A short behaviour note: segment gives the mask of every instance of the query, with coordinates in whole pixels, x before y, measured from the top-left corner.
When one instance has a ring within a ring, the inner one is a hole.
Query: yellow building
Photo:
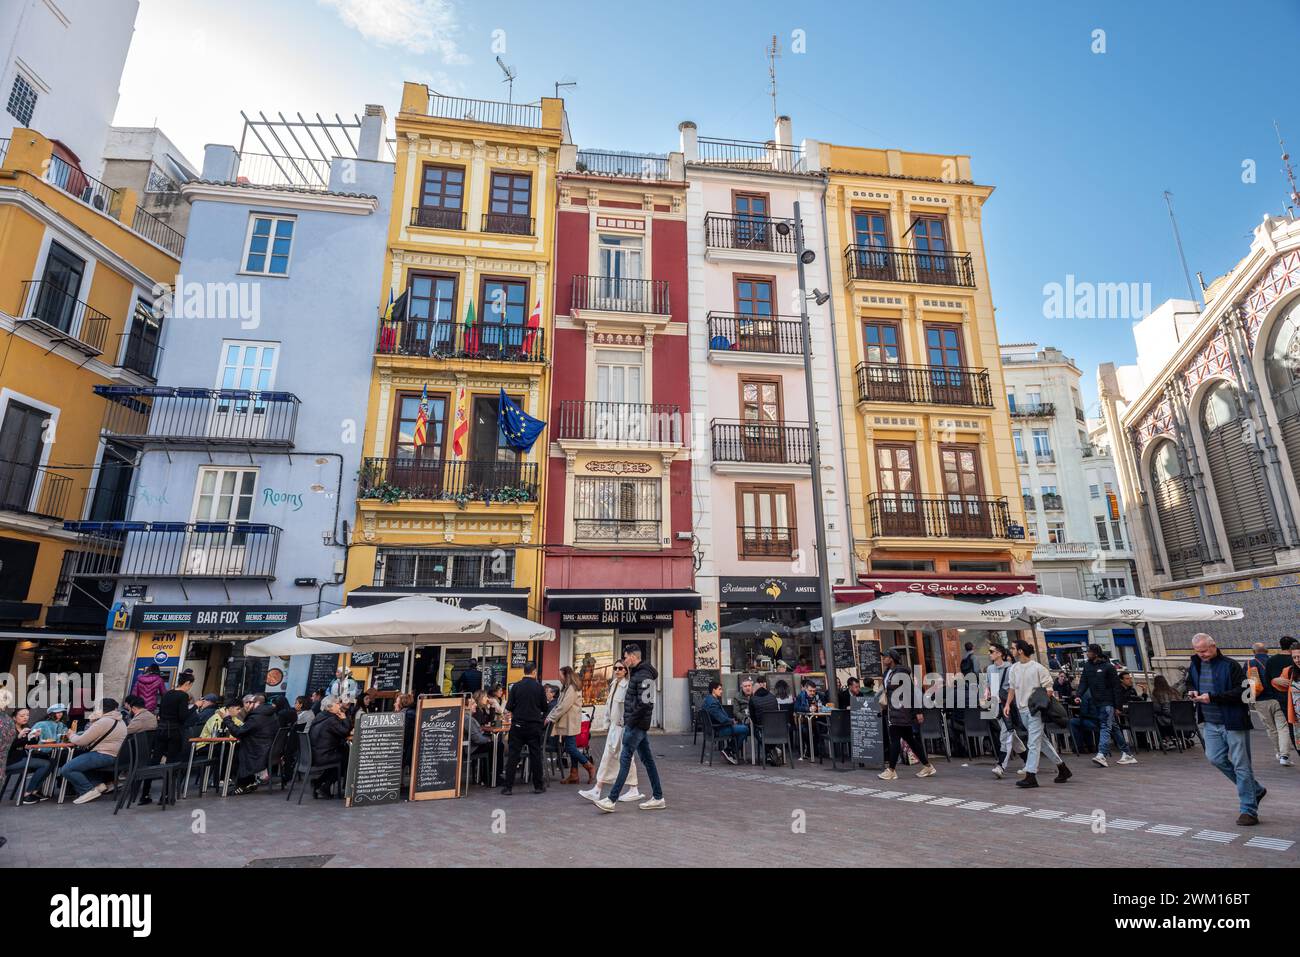
[[[544,99],[532,106],[440,96],[421,84],[406,83],[396,124],[397,150],[393,211],[380,298],[373,377],[364,438],[366,444],[359,484],[356,528],[347,568],[348,603],[362,604],[413,592],[441,594],[464,607],[487,603],[540,619],[543,492],[546,432],[528,453],[509,448],[497,423],[502,392],[531,417],[547,418],[552,317],[551,264],[555,218],[555,175],[560,145],[567,139],[562,99]],[[438,690],[468,656],[486,657],[493,679],[505,677],[506,648],[468,646],[424,649],[415,669],[415,690]],[[422,400],[427,411],[424,443],[417,436]]]
[[[151,386],[162,328],[153,308],[160,285],[174,283],[184,238],[139,208],[135,191],[109,187],[84,173],[64,148],[34,130],[14,129],[11,140],[0,140],[0,409],[0,671],[96,672],[113,597],[113,581],[75,580],[63,572],[73,565],[75,536],[63,530],[64,520],[121,520],[125,515],[134,456],[100,437],[105,401],[94,388]]]
[[[993,189],[973,182],[968,158],[816,143],[809,148],[810,165],[827,173],[826,216],[840,393],[844,398],[844,443],[858,585],[837,597],[856,601],[902,589],[955,597],[1010,594],[1033,589],[1023,510],[981,230],[981,208]],[[953,632],[914,649],[929,668],[942,661],[953,671],[960,658],[959,635]]]

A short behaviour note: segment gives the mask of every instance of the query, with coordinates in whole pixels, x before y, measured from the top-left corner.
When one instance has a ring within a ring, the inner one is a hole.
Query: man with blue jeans
[[[1091,643],[1087,650],[1087,659],[1082,667],[1079,685],[1079,697],[1075,698],[1075,704],[1081,704],[1081,697],[1086,693],[1090,698],[1099,725],[1098,750],[1092,761],[1099,767],[1108,767],[1112,739],[1122,754],[1117,764],[1129,765],[1138,763],[1131,752],[1122,728],[1118,725],[1117,714],[1120,698],[1120,683],[1117,670],[1108,659],[1100,645]]]
[[[1010,719],[1012,707],[1017,708],[1027,731],[1027,748],[1024,777],[1015,783],[1017,788],[1038,788],[1037,773],[1041,754],[1056,765],[1057,773],[1053,783],[1064,783],[1073,776],[1046,733],[1042,714],[1033,712],[1029,704],[1034,691],[1041,689],[1046,695],[1053,695],[1050,671],[1034,658],[1034,647],[1023,639],[1017,639],[1011,643],[1016,660],[1007,673],[1008,695],[1003,710],[1004,718]]]
[[[605,813],[614,813],[622,789],[628,776],[634,757],[640,757],[652,789],[652,798],[637,805],[644,810],[666,808],[660,780],[648,738],[648,732],[653,715],[657,672],[653,666],[643,661],[641,649],[634,643],[624,648],[624,656],[629,672],[629,683],[624,705],[624,727],[619,772],[607,796],[594,803]]]
[[[733,765],[738,763],[737,748],[742,751],[750,732],[748,725],[736,722],[723,708],[722,701],[723,687],[721,681],[712,681],[709,686],[708,693],[702,703],[702,709],[706,718],[711,721],[713,733],[722,740],[722,755]]]
[[[1214,639],[1209,634],[1199,633],[1193,637],[1192,646],[1195,653],[1189,665],[1187,683],[1189,696],[1196,704],[1207,759],[1236,785],[1239,802],[1238,826],[1257,826],[1259,803],[1267,792],[1256,780],[1253,774],[1249,736],[1251,728],[1249,708],[1246,702],[1247,681],[1244,669],[1239,663],[1221,654]]]
[[[109,790],[109,783],[93,783],[88,775],[102,771],[112,771],[120,748],[126,740],[127,726],[118,710],[117,700],[104,698],[98,716],[81,734],[68,734],[69,743],[89,750],[73,758],[58,771],[57,775],[71,784],[77,795],[73,804],[83,804],[96,799]]]

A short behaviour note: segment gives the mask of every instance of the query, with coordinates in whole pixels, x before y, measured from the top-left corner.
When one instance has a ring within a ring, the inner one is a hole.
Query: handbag
[[[584,715],[579,732],[575,739],[575,743],[578,748],[582,750],[588,750],[590,743],[590,738],[593,715],[588,715],[584,710]]]

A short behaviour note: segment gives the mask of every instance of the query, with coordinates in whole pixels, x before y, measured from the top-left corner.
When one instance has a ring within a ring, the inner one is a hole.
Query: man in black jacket
[[[156,765],[165,762],[170,765],[183,760],[187,747],[184,732],[191,711],[190,690],[194,681],[193,672],[186,670],[178,676],[176,686],[162,695],[159,702],[157,730],[149,763]],[[152,779],[144,783],[139,803],[143,805],[152,803],[151,793]]]
[[[349,729],[341,699],[335,696],[326,695],[320,701],[320,711],[310,724],[307,731],[311,754],[311,765],[313,772],[322,771],[313,788],[313,796],[329,795],[348,759],[348,741]]]
[[[1099,723],[1099,740],[1098,753],[1091,759],[1097,767],[1107,768],[1112,739],[1121,752],[1118,764],[1129,765],[1137,763],[1129,747],[1125,736],[1117,721],[1117,715],[1121,697],[1121,688],[1117,670],[1104,653],[1100,645],[1091,643],[1087,650],[1087,659],[1083,664],[1075,703],[1079,704],[1084,693],[1089,695]]]
[[[471,658],[466,668],[461,674],[457,682],[456,691],[463,694],[472,694],[482,689],[483,677],[478,665],[477,659]]]
[[[501,791],[503,795],[511,795],[523,748],[528,749],[534,793],[545,791],[544,768],[542,753],[542,736],[548,709],[544,690],[535,677],[537,664],[529,660],[524,667],[524,677],[510,688],[506,708],[512,715],[511,726],[508,737],[508,752],[505,781]]]
[[[777,764],[784,763],[784,757],[780,750],[787,742],[779,741],[770,743],[764,742],[762,734],[763,714],[779,711],[780,706],[775,695],[770,692],[765,674],[755,677],[755,689],[749,703],[749,714],[756,742],[763,747],[764,757],[767,759],[769,748],[772,752],[771,759]]]
[[[640,756],[652,789],[652,798],[637,805],[644,810],[666,808],[660,780],[648,736],[654,712],[658,674],[655,668],[643,660],[640,646],[630,643],[623,651],[629,671],[629,682],[624,704],[624,727],[619,772],[607,796],[595,803],[603,812],[612,813],[616,808],[618,799],[629,773],[633,757]]]
[[[242,724],[238,724],[231,718],[227,718],[224,724],[224,732],[239,739],[235,755],[238,779],[234,794],[245,794],[257,790],[259,778],[267,769],[270,751],[280,724],[272,706],[266,702],[265,695],[247,695],[243,700],[245,716]]]

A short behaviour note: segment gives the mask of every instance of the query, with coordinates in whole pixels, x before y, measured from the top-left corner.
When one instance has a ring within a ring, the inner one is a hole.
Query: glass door
[[[767,195],[754,193],[735,193],[733,199],[736,248],[759,249],[770,249],[772,244],[769,226],[769,211]]]
[[[927,354],[931,392],[930,401],[936,404],[963,405],[972,405],[972,385],[966,373],[962,345],[962,329],[960,325],[932,324],[925,327]]]
[[[854,210],[855,278],[890,281],[898,278],[893,266],[893,260],[889,254],[888,215],[885,211],[871,210]]]
[[[752,378],[745,377],[740,380],[743,454],[745,462],[786,462],[786,451],[784,446],[782,424],[783,419],[781,383],[780,379]]]
[[[898,443],[879,443],[875,446],[878,491],[876,520],[881,524],[877,534],[892,536],[916,536],[925,534],[924,518],[916,494],[915,445]]]
[[[600,275],[594,308],[613,311],[650,312],[650,306],[643,288],[642,275],[642,238],[633,236],[602,235],[599,239],[599,259]]]
[[[774,318],[774,284],[770,278],[742,277],[735,278],[735,303],[738,316],[737,333],[741,350],[766,353],[777,352],[777,331]]]
[[[941,469],[946,500],[946,515],[949,534],[956,537],[992,537],[991,515],[982,495],[982,482],[979,466],[978,447],[971,445],[940,445]]]
[[[248,533],[229,529],[230,524],[249,522],[258,471],[218,468],[203,468],[199,473],[197,494],[192,518],[193,530],[189,535],[182,574],[194,576],[237,576],[243,571]]]
[[[63,332],[73,334],[73,324],[75,320],[75,308],[80,290],[85,267],[84,261],[57,243],[51,243],[33,313],[34,317]]]

